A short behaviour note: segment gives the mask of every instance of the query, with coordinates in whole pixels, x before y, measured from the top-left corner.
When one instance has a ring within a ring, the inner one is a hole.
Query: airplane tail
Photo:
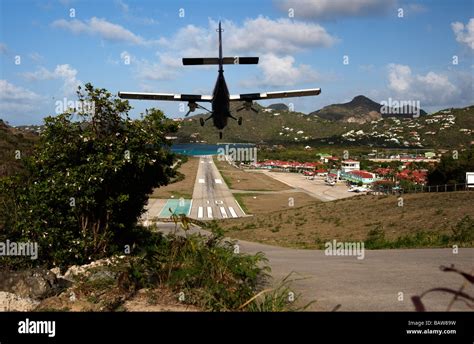
[[[221,22],[219,22],[219,28],[216,30],[219,34],[219,58],[182,58],[183,65],[219,65],[219,71],[223,71],[223,64],[258,64],[259,61],[259,57],[241,57],[237,56],[233,57],[222,57],[222,34],[223,30],[221,27]]]

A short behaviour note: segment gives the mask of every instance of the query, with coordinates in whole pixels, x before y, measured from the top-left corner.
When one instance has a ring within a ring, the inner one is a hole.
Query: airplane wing
[[[202,102],[212,102],[212,96],[210,95],[181,94],[155,93],[131,92],[119,92],[118,96],[123,99],[129,99],[152,100],[175,101],[189,101],[193,102],[197,101]]]
[[[287,98],[292,97],[313,96],[318,95],[322,92],[320,88],[316,88],[312,89],[294,90],[272,92],[258,93],[253,93],[234,95],[230,95],[230,101],[250,101],[262,99]]]

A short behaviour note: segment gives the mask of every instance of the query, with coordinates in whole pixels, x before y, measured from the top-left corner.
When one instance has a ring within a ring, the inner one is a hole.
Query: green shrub
[[[147,201],[147,196],[156,187],[167,184],[174,173],[170,167],[174,159],[168,148],[169,144],[165,137],[169,133],[177,130],[177,125],[166,119],[160,110],[150,109],[140,121],[128,119],[129,103],[116,98],[104,89],[95,89],[88,83],[83,93],[79,87],[78,100],[95,103],[95,115],[72,111],[45,118],[45,125],[38,145],[32,157],[24,161],[28,172],[26,177],[20,180],[13,178],[5,179],[0,182],[0,199],[7,198],[12,201],[0,204],[0,213],[8,214],[5,227],[0,230],[0,241],[35,241],[39,247],[39,260],[19,259],[2,260],[1,265],[40,265],[66,267],[73,264],[80,264],[109,255],[129,244],[133,229]]]

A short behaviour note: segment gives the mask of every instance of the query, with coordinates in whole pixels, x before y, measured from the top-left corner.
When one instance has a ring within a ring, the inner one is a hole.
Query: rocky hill
[[[350,102],[346,103],[329,105],[319,110],[310,113],[310,115],[315,115],[321,118],[333,121],[340,121],[350,123],[355,123],[362,124],[385,117],[396,117],[409,118],[414,116],[412,114],[417,112],[417,108],[412,109],[412,113],[408,113],[406,108],[397,107],[383,106],[362,95],[360,95],[353,98]],[[420,109],[420,115],[422,116],[427,114],[424,110]]]

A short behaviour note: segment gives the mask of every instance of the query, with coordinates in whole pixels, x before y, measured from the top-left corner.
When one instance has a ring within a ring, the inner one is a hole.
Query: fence
[[[469,184],[463,183],[461,184],[454,184],[432,185],[430,186],[420,185],[406,189],[400,189],[396,187],[381,187],[377,189],[373,190],[373,193],[393,194],[410,193],[436,192],[444,192],[467,191],[474,191],[474,187],[468,187]]]

